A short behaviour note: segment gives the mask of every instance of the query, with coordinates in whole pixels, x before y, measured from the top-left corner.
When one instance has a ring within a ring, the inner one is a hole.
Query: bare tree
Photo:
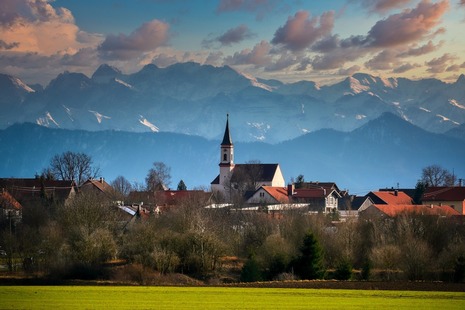
[[[452,173],[438,165],[431,165],[422,169],[422,176],[420,181],[430,186],[455,186],[455,177]]]
[[[92,159],[89,155],[82,153],[76,153],[68,151],[60,155],[55,155],[51,160],[49,169],[43,170],[52,176],[57,179],[64,180],[74,180],[80,186],[85,180],[89,178],[93,178],[97,176],[99,172],[99,168],[94,166]]]
[[[127,197],[133,188],[130,182],[123,176],[117,176],[111,183],[111,185],[115,191],[123,197]]]
[[[168,186],[171,182],[171,177],[170,172],[171,168],[167,166],[162,162],[154,162],[152,167],[149,171],[146,178],[146,185],[148,191],[161,190],[166,186]]]

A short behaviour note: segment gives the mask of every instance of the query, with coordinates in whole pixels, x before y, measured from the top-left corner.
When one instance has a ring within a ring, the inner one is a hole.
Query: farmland
[[[402,291],[370,290],[301,289],[291,288],[249,288],[227,287],[159,287],[137,286],[3,286],[0,291],[0,309],[49,309],[53,308],[62,309],[90,308],[133,309],[146,309],[150,308],[161,309],[264,309],[283,308],[287,309],[318,308],[330,309],[343,308],[347,309],[360,308],[391,308],[400,309],[404,308],[415,309],[433,308],[438,309],[465,309],[465,292]]]

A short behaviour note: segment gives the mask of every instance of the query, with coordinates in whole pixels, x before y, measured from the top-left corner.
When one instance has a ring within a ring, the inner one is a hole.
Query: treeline
[[[120,265],[137,267],[138,275],[127,278],[144,283],[144,274],[157,273],[162,275],[180,273],[202,280],[230,281],[256,281],[298,279],[416,280],[464,281],[465,271],[465,225],[443,218],[416,216],[401,216],[392,219],[374,220],[357,220],[335,223],[326,215],[310,215],[294,211],[285,214],[280,218],[274,218],[265,212],[235,211],[227,209],[207,209],[208,201],[202,196],[192,196],[166,212],[156,216],[129,218],[103,196],[90,193],[80,193],[66,206],[44,197],[42,203],[23,209],[23,223],[2,222],[0,231],[1,263],[11,271],[21,271],[53,278],[110,279],[125,268],[108,268],[109,263],[117,261]]]

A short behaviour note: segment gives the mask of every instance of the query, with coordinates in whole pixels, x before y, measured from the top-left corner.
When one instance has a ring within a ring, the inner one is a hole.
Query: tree
[[[261,269],[259,265],[254,256],[255,255],[251,255],[248,259],[243,266],[241,270],[240,281],[243,282],[255,282],[260,281],[264,278],[262,278]]]
[[[111,185],[115,191],[119,194],[124,197],[127,197],[132,189],[132,186],[130,182],[123,176],[117,176],[111,183]]]
[[[171,182],[171,177],[170,172],[171,168],[167,166],[162,162],[154,162],[152,167],[149,171],[146,178],[146,185],[148,191],[163,190],[165,186],[168,186]]]
[[[98,175],[99,171],[98,167],[93,166],[93,161],[91,157],[83,153],[76,153],[68,151],[60,155],[56,155],[51,159],[49,168],[44,170],[44,176],[52,176],[57,179],[62,180],[74,180],[79,186],[86,180],[90,178],[94,178]]]
[[[427,184],[421,181],[418,181],[415,187],[415,190],[413,200],[414,204],[416,204],[420,205],[422,202],[422,198],[427,186]]]
[[[187,190],[187,186],[185,184],[183,180],[180,180],[178,184],[177,189],[179,191],[183,190]]]
[[[295,180],[294,179],[295,187],[297,188],[301,188],[303,183],[305,182],[305,180],[304,175],[300,174],[300,176],[299,174]]]
[[[340,260],[336,267],[336,269],[334,273],[334,278],[337,280],[348,280],[351,278],[352,274],[352,266],[348,260],[347,259],[343,259],[341,260]]]
[[[420,182],[424,183],[428,186],[454,186],[456,177],[452,173],[438,165],[431,165],[422,169],[422,174]]]
[[[293,265],[295,273],[302,279],[318,279],[323,277],[325,272],[323,265],[323,259],[322,250],[316,238],[312,232],[308,232],[304,237],[303,243],[300,249],[300,254],[295,260],[292,265]]]

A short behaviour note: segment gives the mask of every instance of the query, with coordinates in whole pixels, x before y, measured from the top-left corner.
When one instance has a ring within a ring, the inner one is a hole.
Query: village
[[[257,161],[241,164],[234,163],[234,146],[227,116],[223,139],[219,148],[219,174],[213,178],[210,190],[188,190],[181,181],[176,190],[165,187],[162,177],[155,175],[155,182],[145,188],[124,193],[108,183],[103,177],[84,180],[61,180],[39,176],[32,178],[0,178],[0,220],[2,235],[0,242],[0,260],[10,272],[21,270],[31,272],[60,273],[80,277],[86,273],[102,276],[98,268],[109,261],[121,259],[132,266],[141,266],[159,274],[176,273],[187,274],[199,279],[215,279],[222,282],[314,278],[369,279],[371,269],[376,270],[370,277],[385,280],[397,279],[463,281],[465,276],[465,249],[464,230],[465,188],[459,184],[452,186],[428,186],[409,189],[391,188],[372,191],[363,196],[351,195],[348,190],[341,190],[335,182],[307,182],[301,174],[291,184],[286,184],[279,163],[261,163]],[[302,248],[301,241],[310,236],[321,245],[321,269],[331,272],[312,275],[300,274],[295,263]],[[52,228],[64,237],[54,245],[49,241]],[[40,238],[30,245],[31,231],[35,231]],[[258,270],[257,274],[246,270],[251,263]],[[149,276],[138,276],[140,281],[148,281]],[[56,267],[57,262],[74,266]]]

